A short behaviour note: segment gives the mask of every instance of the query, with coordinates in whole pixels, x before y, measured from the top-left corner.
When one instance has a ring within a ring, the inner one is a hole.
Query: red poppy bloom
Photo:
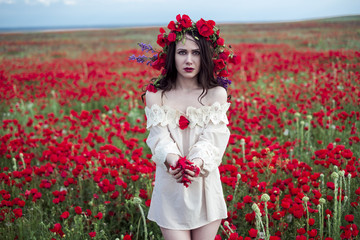
[[[103,215],[100,211],[95,217],[95,218],[99,219],[99,220],[103,218]]]
[[[253,228],[252,227],[249,231],[249,236],[252,238],[256,238],[258,234],[258,230]]]
[[[190,122],[185,116],[181,116],[179,120],[179,125],[180,129],[184,130],[185,129],[187,128],[190,123]]]
[[[20,208],[15,208],[17,209],[13,209],[13,213],[14,213],[16,218],[22,217],[23,213],[22,214],[22,209]]]
[[[77,206],[74,208],[76,214],[81,214],[82,212],[82,211],[81,207]]]
[[[214,32],[213,29],[215,25],[215,22],[211,20],[205,21],[205,20],[201,18],[196,24],[196,26],[199,32],[199,34],[205,37],[209,37],[210,36],[215,33]]]
[[[148,84],[150,85],[147,85],[146,90],[150,92],[156,93],[157,92],[157,88],[152,84]]]
[[[171,42],[175,42],[176,40],[176,34],[174,32],[170,32],[168,36],[168,40],[171,44]]]
[[[70,215],[68,211],[66,211],[62,213],[60,217],[62,219],[67,219],[69,216]]]
[[[192,22],[189,16],[185,14],[184,13],[181,17],[179,13],[176,17],[176,19],[180,24],[183,28],[188,28],[192,26]]]
[[[346,221],[351,223],[352,222],[354,221],[354,215],[350,214],[346,215],[345,214],[345,219]]]
[[[317,230],[316,229],[313,229],[308,231],[307,232],[310,237],[315,237],[317,234]]]

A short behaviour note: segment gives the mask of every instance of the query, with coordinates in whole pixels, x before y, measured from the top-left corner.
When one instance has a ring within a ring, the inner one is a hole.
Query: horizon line
[[[65,25],[43,26],[27,26],[5,27],[0,27],[0,34],[9,33],[24,33],[28,32],[32,33],[39,32],[52,32],[75,31],[100,30],[112,29],[123,28],[141,28],[162,27],[166,25],[166,23],[155,23],[149,24],[143,23],[145,24],[107,24],[79,25]],[[352,17],[360,17],[360,14],[353,14],[349,15],[340,15],[324,17],[310,18],[294,20],[270,20],[266,21],[262,20],[256,21],[219,21],[218,23],[219,25],[226,24],[264,24],[285,23],[300,22],[315,21],[331,19],[335,18]]]

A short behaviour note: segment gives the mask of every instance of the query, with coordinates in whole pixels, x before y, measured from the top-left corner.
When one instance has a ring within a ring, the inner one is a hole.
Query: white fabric
[[[228,121],[226,113],[231,103],[221,104],[217,102],[209,106],[203,106],[199,108],[188,107],[185,113],[165,105],[161,106],[155,104],[150,107],[145,107],[145,111],[147,119],[147,128],[150,132],[146,142],[152,151],[153,156],[152,160],[157,164],[155,182],[148,218],[164,228],[179,230],[186,230],[198,228],[213,221],[227,217],[227,211],[224,199],[218,167],[220,164],[229,139],[230,133],[227,127]],[[203,159],[204,163],[202,175],[194,180],[188,188],[177,182],[174,179],[167,171],[165,164],[166,156],[170,153],[185,156],[190,160],[197,158]],[[179,128],[179,119],[183,114],[190,122],[189,126],[183,130]]]

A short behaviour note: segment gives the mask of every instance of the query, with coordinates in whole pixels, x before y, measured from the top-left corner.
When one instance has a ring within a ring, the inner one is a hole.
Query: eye
[[[186,51],[185,50],[182,50],[178,51],[178,54],[181,55],[185,55],[186,53]]]
[[[200,51],[195,51],[194,50],[193,55],[200,55]]]

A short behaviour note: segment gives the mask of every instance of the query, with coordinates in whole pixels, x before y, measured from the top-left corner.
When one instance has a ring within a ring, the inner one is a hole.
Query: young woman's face
[[[185,41],[180,41],[176,44],[175,55],[175,63],[178,74],[178,77],[180,77],[188,79],[196,79],[197,76],[200,70],[201,65],[200,56],[200,51],[199,47],[192,36],[186,35],[185,37]]]

